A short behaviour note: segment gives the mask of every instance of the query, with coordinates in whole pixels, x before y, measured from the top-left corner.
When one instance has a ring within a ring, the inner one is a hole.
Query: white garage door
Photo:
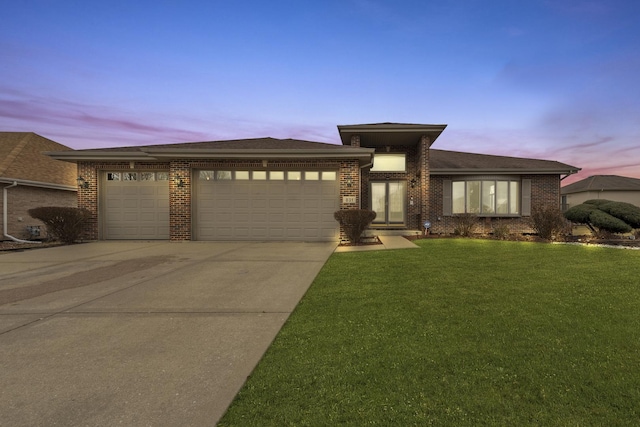
[[[144,240],[169,239],[169,172],[126,171],[128,172],[105,172],[104,183],[102,198],[103,202],[103,239],[131,239]]]
[[[338,225],[332,214],[339,209],[339,186],[336,171],[281,171],[203,170],[196,173],[196,239],[201,240],[286,240],[309,241],[333,241],[338,239]]]

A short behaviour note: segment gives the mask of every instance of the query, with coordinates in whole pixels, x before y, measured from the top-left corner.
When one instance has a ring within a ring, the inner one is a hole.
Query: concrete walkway
[[[101,242],[0,254],[0,426],[213,426],[220,418],[336,246],[332,243]]]
[[[398,249],[419,248],[414,243],[401,236],[390,236],[380,235],[379,238],[382,244],[380,245],[347,246],[338,246],[335,250],[335,252],[351,252],[364,251],[381,250]]]

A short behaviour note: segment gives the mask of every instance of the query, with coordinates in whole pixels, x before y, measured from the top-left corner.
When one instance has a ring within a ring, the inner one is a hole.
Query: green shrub
[[[601,199],[592,199],[571,208],[567,210],[564,214],[566,218],[573,222],[587,225],[595,235],[601,235],[605,232],[614,233],[624,233],[640,227],[640,208],[632,204]]]
[[[376,214],[374,211],[362,209],[351,209],[349,210],[339,210],[334,213],[334,218],[339,222],[348,238],[353,244],[359,244],[361,236],[364,231],[375,218]]]
[[[607,231],[613,233],[624,233],[632,231],[632,227],[622,220],[611,215],[601,210],[595,209],[589,216],[589,222],[600,230],[603,231]]]
[[[581,224],[589,225],[589,217],[592,212],[598,208],[593,205],[587,204],[581,204],[570,208],[564,212],[564,217],[573,222]]]
[[[567,223],[558,206],[544,205],[533,207],[530,220],[530,225],[539,237],[547,240],[551,240],[564,232],[567,227]]]
[[[83,232],[83,227],[90,214],[88,210],[79,208],[65,207],[40,207],[27,210],[30,216],[41,221],[45,224],[48,235],[67,244],[73,243],[81,239]]]
[[[493,236],[498,239],[503,240],[507,239],[510,235],[510,231],[509,227],[505,225],[499,224],[493,228]]]
[[[637,228],[640,227],[640,208],[632,204],[623,202],[611,202],[600,205],[599,209],[623,221],[633,228]]]
[[[470,213],[465,213],[463,214],[458,214],[454,215],[454,234],[465,237],[470,237],[474,233],[477,223],[478,219],[477,215]]]

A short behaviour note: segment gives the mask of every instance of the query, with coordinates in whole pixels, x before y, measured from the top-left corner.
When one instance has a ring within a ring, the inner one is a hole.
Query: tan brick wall
[[[30,239],[31,237],[27,230],[27,226],[40,226],[41,233],[39,238],[45,238],[47,237],[44,225],[41,221],[34,219],[28,214],[28,210],[32,208],[47,206],[76,207],[76,193],[72,191],[41,188],[28,186],[18,185],[19,186],[7,189],[7,216],[8,234],[19,239]],[[3,212],[3,199],[0,195],[0,213]],[[1,235],[0,240],[6,239]]]

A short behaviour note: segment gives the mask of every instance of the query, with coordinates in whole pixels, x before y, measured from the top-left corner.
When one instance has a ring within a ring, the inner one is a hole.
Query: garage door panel
[[[295,210],[299,210],[302,206],[302,200],[298,199],[287,199],[286,202],[286,207],[288,211]]]
[[[269,207],[269,208],[273,210],[277,210],[279,212],[285,212],[284,207],[285,209],[286,204],[285,200],[279,199],[272,199],[268,201]]]
[[[255,210],[265,210],[268,206],[268,200],[264,199],[255,199],[251,201],[251,208]]]
[[[143,196],[156,196],[157,192],[156,192],[155,188],[141,184],[138,188],[138,195]]]
[[[108,239],[169,239],[169,182],[165,180],[155,180],[156,175],[145,171],[145,177],[152,179],[143,181],[131,180],[124,181],[108,180],[104,174],[101,189],[104,195],[102,213],[102,222],[103,238]],[[131,174],[143,174],[135,171]],[[112,175],[120,176],[119,172]]]
[[[316,199],[308,199],[303,201],[303,203],[305,211],[320,208],[321,205],[321,201]]]
[[[298,223],[302,222],[304,218],[302,213],[294,212],[296,213],[291,212],[287,212],[285,215],[286,215],[286,220],[291,223]]]
[[[235,236],[238,236],[238,238],[248,238],[251,236],[251,232],[250,228],[244,227],[236,227],[234,231]]]
[[[304,180],[305,173],[296,176],[304,179],[290,181],[278,179],[270,179],[273,175],[267,174],[265,179],[251,179],[216,181],[196,182],[195,207],[195,235],[198,240],[226,240],[230,239],[255,240],[337,240],[338,230],[337,222],[333,218],[333,212],[339,208],[339,191],[337,181]],[[282,174],[275,174],[279,179]],[[312,178],[318,174],[310,174]],[[290,176],[285,172],[284,177]],[[259,178],[265,177],[260,173]]]
[[[251,214],[249,213],[243,212],[245,213],[236,213],[234,214],[237,220],[237,223],[244,224],[248,224],[251,220]]]
[[[154,199],[140,199],[139,203],[139,207],[145,209],[152,209],[156,207],[157,207],[157,201]]]
[[[135,199],[126,199],[122,200],[122,207],[126,209],[137,209],[139,204],[139,200]]]

